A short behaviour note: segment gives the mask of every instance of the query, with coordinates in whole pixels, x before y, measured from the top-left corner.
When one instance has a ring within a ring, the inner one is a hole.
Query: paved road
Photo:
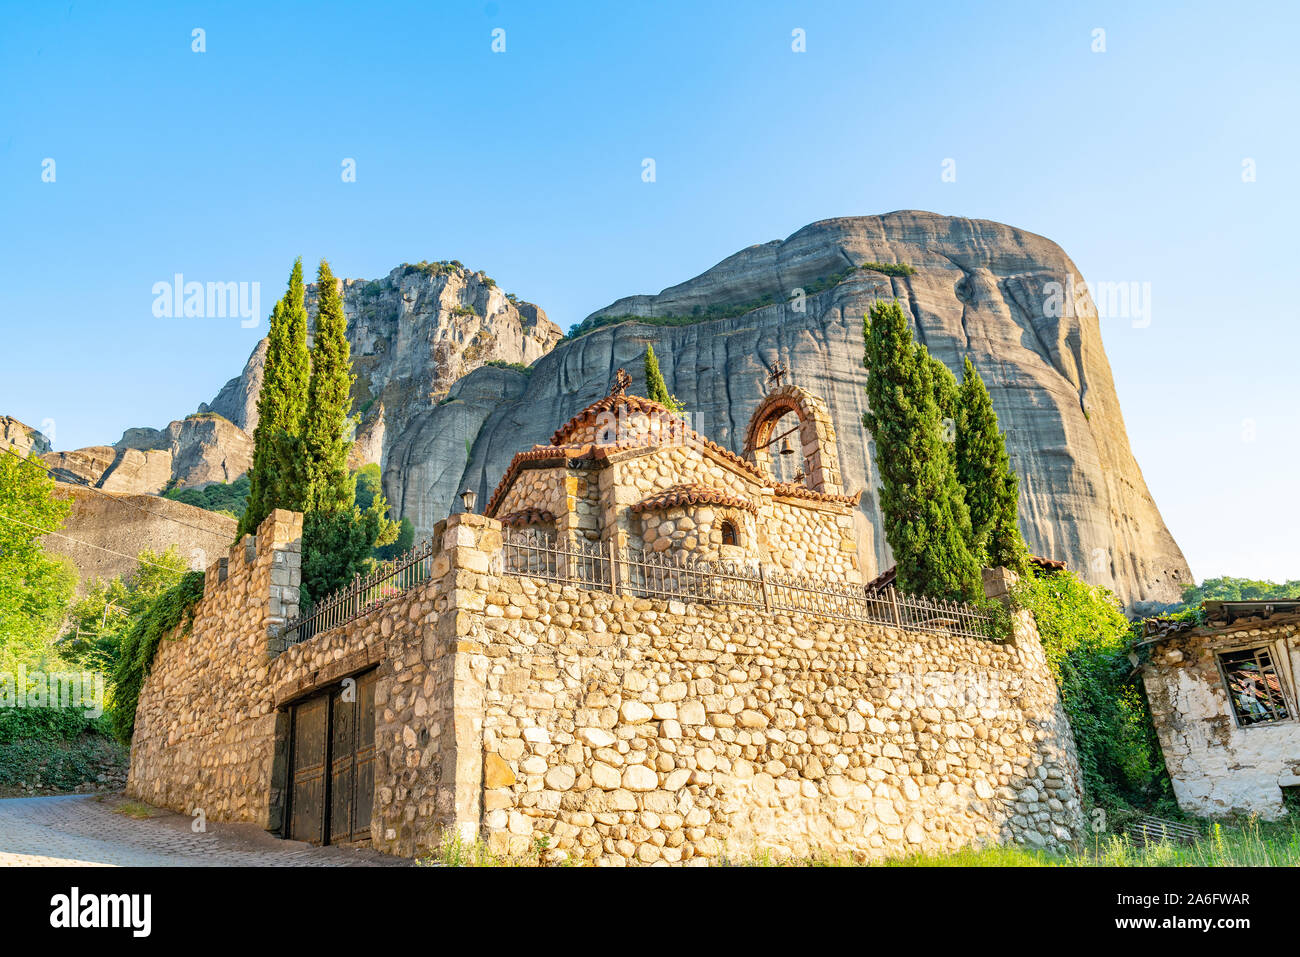
[[[208,823],[206,833],[193,833],[190,817],[167,811],[156,811],[156,816],[140,820],[114,810],[125,802],[120,796],[73,795],[49,797],[0,799],[0,866],[82,865],[87,866],[389,866],[410,863],[371,851],[332,847],[318,848],[301,842],[280,840],[253,825]]]

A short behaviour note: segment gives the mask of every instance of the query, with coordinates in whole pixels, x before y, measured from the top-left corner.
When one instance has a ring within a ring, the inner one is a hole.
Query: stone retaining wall
[[[433,853],[446,830],[485,837],[496,852],[519,853],[544,835],[551,855],[600,864],[705,863],[763,852],[852,854],[866,858],[1008,841],[1055,848],[1080,835],[1080,786],[1073,745],[1031,618],[1021,615],[1015,640],[1003,644],[720,605],[686,605],[570,588],[501,573],[501,525],[479,515],[455,515],[437,528],[431,579],[357,621],[281,651],[268,639],[261,590],[270,586],[268,555],[281,553],[278,531],[227,584],[202,602],[192,636],[163,649],[141,695],[131,789],[134,795],[173,807],[204,806],[209,816],[279,825],[287,727],[282,709],[294,699],[376,665],[376,801],[370,837],[377,848],[406,857]]]
[[[131,796],[189,814],[201,809],[209,820],[251,821],[269,828],[278,827],[282,795],[271,783],[282,774],[283,754],[277,752],[284,716],[273,707],[266,675],[274,653],[271,634],[289,617],[297,613],[302,515],[277,509],[259,526],[256,536],[247,536],[206,569],[204,595],[195,608],[192,630],[186,635],[180,627],[161,641],[139,697],[127,790]]]

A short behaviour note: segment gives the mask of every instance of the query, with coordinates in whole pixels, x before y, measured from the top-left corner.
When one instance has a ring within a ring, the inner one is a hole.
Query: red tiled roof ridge
[[[621,406],[627,406],[639,412],[659,412],[674,418],[681,418],[661,404],[647,398],[629,394],[615,392],[602,398],[584,409],[554,432],[552,439],[552,444],[560,444],[566,436],[601,413],[611,411]]]
[[[752,501],[724,489],[699,483],[684,483],[669,487],[647,497],[632,507],[632,512],[654,511],[686,505],[712,504],[743,509],[757,515],[757,507]]]
[[[556,518],[551,511],[534,507],[530,507],[512,512],[504,516],[500,520],[503,525],[510,527],[517,527],[554,522]]]

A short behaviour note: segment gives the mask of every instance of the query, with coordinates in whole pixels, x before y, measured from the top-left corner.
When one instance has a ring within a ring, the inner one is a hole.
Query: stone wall
[[[1006,841],[1058,848],[1079,838],[1081,795],[1072,739],[1031,620],[1022,614],[1014,641],[998,643],[721,605],[687,605],[571,588],[502,573],[500,523],[478,515],[455,515],[437,527],[429,580],[354,622],[282,650],[268,636],[265,591],[285,534],[274,533],[203,599],[192,636],[163,648],[140,700],[130,793],[180,810],[203,806],[210,817],[278,825],[283,802],[286,705],[347,676],[377,666],[374,847],[407,857],[434,853],[447,830],[485,837],[495,851],[517,853],[545,835],[551,855],[599,864],[706,863],[768,851],[796,855],[824,852],[870,858]]]
[[[1004,645],[811,618],[619,597],[509,577],[487,579],[487,607],[470,625],[473,681],[482,683],[483,829],[494,850],[518,852],[543,833],[552,849],[592,864],[707,862],[769,850],[793,856],[823,852],[871,858],[1011,841],[1039,847],[1062,847],[1078,837],[1081,793],[1072,740],[1031,621],[1022,620],[1018,640]]]
[[[180,627],[161,641],[139,697],[127,792],[134,797],[189,814],[200,808],[210,820],[254,822],[268,828],[278,826],[282,795],[271,783],[283,775],[274,766],[285,758],[276,748],[283,738],[282,715],[273,708],[267,674],[274,652],[272,634],[287,618],[297,613],[302,516],[277,509],[259,526],[256,536],[247,536],[206,569],[204,595],[195,608],[192,628],[187,635]]]
[[[1270,623],[1257,620],[1218,630],[1202,627],[1166,637],[1153,647],[1142,669],[1146,694],[1176,798],[1186,812],[1207,816],[1221,816],[1236,813],[1256,813],[1269,820],[1285,815],[1281,787],[1300,787],[1300,724],[1296,717],[1296,689],[1300,684],[1300,622],[1293,616]],[[1242,727],[1238,725],[1217,662],[1220,653],[1268,646],[1280,678],[1290,718]]]

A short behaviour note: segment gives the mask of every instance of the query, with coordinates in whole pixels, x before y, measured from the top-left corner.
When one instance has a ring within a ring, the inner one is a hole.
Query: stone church
[[[621,369],[609,394],[558,427],[550,442],[516,454],[481,515],[470,502],[436,526],[431,539],[299,615],[302,515],[278,509],[209,568],[193,618],[162,640],[137,703],[128,792],[139,799],[217,821],[250,821],[278,835],[319,844],[361,844],[406,857],[436,856],[446,840],[484,841],[491,852],[517,856],[544,845],[549,860],[596,864],[704,864],[756,853],[877,858],[1003,842],[1062,849],[1082,835],[1082,797],[1073,740],[1031,616],[1018,612],[1007,634],[981,609],[866,587],[857,527],[860,492],[844,489],[831,419],[821,398],[779,380],[753,411],[739,455],[698,434],[663,405],[627,393],[629,377]]]
[[[750,418],[742,455],[737,455],[687,427],[683,420],[663,405],[626,392],[631,378],[620,368],[611,392],[558,428],[549,443],[516,454],[484,511],[512,529],[531,529],[569,541],[582,540],[700,560],[733,562],[751,568],[762,562],[786,573],[809,573],[828,580],[861,585],[870,557],[861,553],[855,518],[862,490],[848,493],[843,487],[834,429],[824,400],[794,385],[780,385],[763,399]],[[778,479],[774,458],[798,456],[800,465],[788,481]]]

